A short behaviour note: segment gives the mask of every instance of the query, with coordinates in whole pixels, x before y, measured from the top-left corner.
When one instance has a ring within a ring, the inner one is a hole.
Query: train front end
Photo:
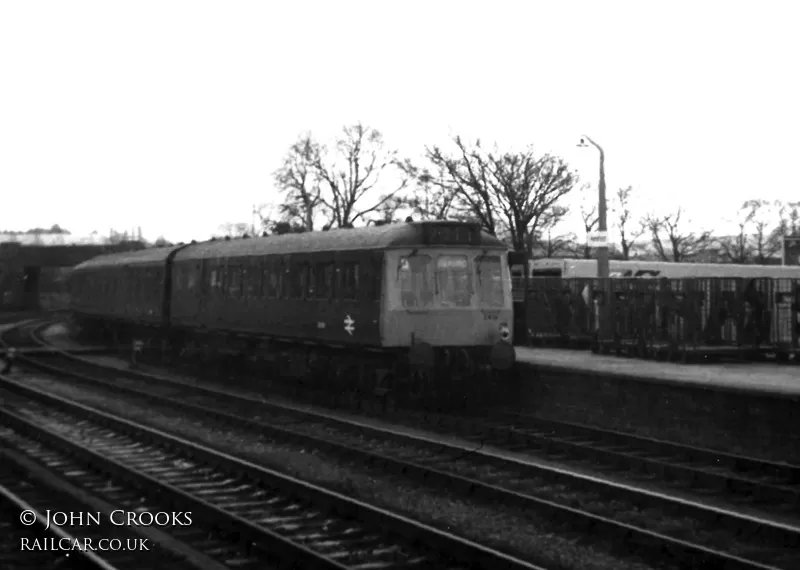
[[[460,375],[472,375],[481,371],[508,371],[515,364],[515,351],[513,345],[513,305],[510,275],[506,250],[499,242],[489,247],[451,247],[433,246],[391,250],[386,253],[383,339],[385,346],[408,348],[409,365],[416,369],[438,370]]]

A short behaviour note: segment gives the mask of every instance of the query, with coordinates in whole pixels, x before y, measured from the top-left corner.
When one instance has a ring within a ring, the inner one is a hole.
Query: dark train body
[[[130,337],[143,338],[169,352],[201,356],[221,353],[278,364],[282,372],[301,377],[315,371],[375,378],[379,383],[388,377],[406,376],[415,371],[474,375],[482,371],[510,369],[514,362],[511,284],[506,245],[473,224],[450,222],[422,222],[246,239],[214,241],[111,255],[100,256],[75,267],[69,279],[71,312],[83,327],[104,329],[119,340]]]

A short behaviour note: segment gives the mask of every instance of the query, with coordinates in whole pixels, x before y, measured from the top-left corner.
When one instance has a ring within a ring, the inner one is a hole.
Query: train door
[[[324,326],[320,335],[326,338],[337,338],[331,334],[339,317],[336,311],[336,305],[334,301],[336,268],[334,254],[330,252],[321,252],[313,257],[315,263],[314,268],[314,273],[316,280],[316,299],[314,303],[318,314],[317,327]]]
[[[527,307],[529,275],[529,261],[525,251],[508,252],[508,267],[512,277],[512,291],[514,322],[513,338],[517,344],[526,344],[527,340]]]
[[[208,309],[207,304],[209,298],[213,293],[217,277],[216,272],[212,267],[211,259],[203,258],[200,263],[200,278],[193,296],[197,306],[197,313],[201,321],[206,321],[205,317]]]

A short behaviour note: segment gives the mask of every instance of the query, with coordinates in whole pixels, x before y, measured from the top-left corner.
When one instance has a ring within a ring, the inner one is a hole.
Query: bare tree
[[[320,182],[326,187],[322,195],[322,202],[330,216],[329,227],[352,227],[354,223],[360,219],[365,221],[368,214],[381,211],[385,214],[386,210],[399,204],[398,195],[408,184],[409,178],[400,166],[396,151],[386,149],[382,134],[376,129],[358,123],[351,126],[344,127],[342,135],[336,141],[335,152],[331,154],[324,146],[320,146],[320,153],[312,165]],[[395,172],[396,182],[378,196],[368,197],[380,188],[379,183],[391,172]],[[367,199],[369,206],[362,205]]]
[[[659,217],[652,214],[646,215],[642,223],[650,233],[651,241],[654,249],[660,260],[677,262],[686,261],[707,249],[712,241],[710,232],[704,231],[699,234],[692,232],[686,233],[681,226],[682,221],[686,222],[683,210],[679,208],[675,212]]]
[[[754,262],[758,264],[765,264],[778,250],[773,248],[775,240],[771,240],[771,235],[778,224],[779,216],[774,204],[768,201],[762,200],[749,200],[743,205],[748,207],[752,210],[753,214],[751,222],[751,254]]]
[[[624,188],[619,188],[616,193],[616,200],[612,210],[615,215],[615,221],[620,237],[620,243],[622,259],[626,260],[630,259],[630,254],[638,239],[647,232],[647,228],[644,224],[640,223],[632,228],[631,223],[630,197],[633,191],[632,186]]]
[[[753,239],[751,239],[751,231],[753,223],[762,205],[762,201],[754,200],[743,202],[737,213],[737,221],[738,233],[735,235],[722,237],[718,240],[721,255],[724,261],[731,263],[744,264],[751,260],[754,249]]]
[[[800,202],[781,202],[779,201],[774,204],[778,208],[779,222],[778,226],[774,232],[775,236],[779,242],[784,235],[798,235],[800,232]]]
[[[479,222],[484,229],[493,235],[497,235],[499,227],[496,218],[496,210],[492,198],[489,181],[489,169],[478,140],[472,152],[467,150],[459,136],[454,139],[458,150],[457,155],[448,155],[438,147],[426,148],[426,158],[441,175],[437,182],[438,186],[445,192],[450,187],[454,193],[451,199],[446,192],[442,195],[452,200],[452,209],[455,219],[473,219]],[[428,176],[429,180],[433,181],[434,177]]]
[[[283,221],[296,225],[299,221],[307,231],[314,231],[315,216],[323,206],[323,200],[320,181],[316,166],[319,162],[322,149],[320,145],[312,139],[310,134],[304,134],[292,145],[284,158],[282,165],[273,175],[274,179],[279,190],[285,194],[286,201],[279,206],[279,213]]]
[[[574,233],[560,234],[556,233],[552,230],[548,230],[538,235],[535,242],[537,248],[541,253],[543,257],[552,258],[558,255],[568,257],[572,257],[579,248],[579,243],[578,238]]]
[[[784,235],[789,235],[800,230],[800,202],[788,202],[760,200],[748,200],[741,208],[750,215],[750,240],[751,256],[754,262],[760,264],[767,264],[778,255],[782,248],[782,239]]]
[[[591,186],[587,184],[581,188],[582,198],[580,208],[580,214],[583,226],[584,234],[581,254],[583,258],[588,259],[592,258],[589,238],[591,233],[599,224],[598,203],[592,199],[591,194],[587,200],[586,192]]]
[[[450,155],[437,146],[426,149],[426,157],[438,172],[444,174],[438,186],[443,190],[450,188],[454,193],[452,209],[456,217],[475,219],[489,232],[495,235],[507,234],[514,249],[532,251],[534,239],[541,223],[557,204],[558,200],[573,189],[578,179],[562,159],[546,154],[537,158],[530,147],[521,152],[484,151],[479,141],[468,147],[459,136],[454,138],[457,151]],[[435,181],[436,177],[430,176],[428,180]]]
[[[344,128],[332,151],[306,134],[290,147],[282,166],[273,174],[278,188],[286,194],[287,201],[278,207],[280,221],[265,218],[259,213],[262,225],[266,227],[281,222],[288,223],[290,228],[301,224],[305,230],[314,231],[318,215],[327,219],[323,229],[334,227],[352,227],[358,220],[367,221],[371,214],[376,214],[381,221],[392,217],[397,210],[406,204],[400,192],[407,186],[409,178],[402,168],[395,151],[386,148],[382,134],[376,129],[358,123]]]
[[[564,220],[569,212],[569,208],[561,205],[556,205],[540,218],[538,226],[533,236],[533,244],[531,254],[551,258],[557,255],[563,255],[574,256],[579,247],[577,236],[571,232],[563,233],[558,231],[558,227]]]
[[[458,193],[456,187],[448,176],[445,168],[441,165],[435,168],[435,172],[420,169],[407,160],[401,166],[411,180],[415,180],[415,187],[407,204],[412,208],[415,215],[424,220],[446,220],[453,214]]]

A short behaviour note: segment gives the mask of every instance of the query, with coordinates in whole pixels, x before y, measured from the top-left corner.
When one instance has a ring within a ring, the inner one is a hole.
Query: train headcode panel
[[[476,224],[447,224],[423,225],[423,243],[433,245],[437,244],[446,245],[463,245],[467,246],[480,244],[481,234],[480,226]]]

